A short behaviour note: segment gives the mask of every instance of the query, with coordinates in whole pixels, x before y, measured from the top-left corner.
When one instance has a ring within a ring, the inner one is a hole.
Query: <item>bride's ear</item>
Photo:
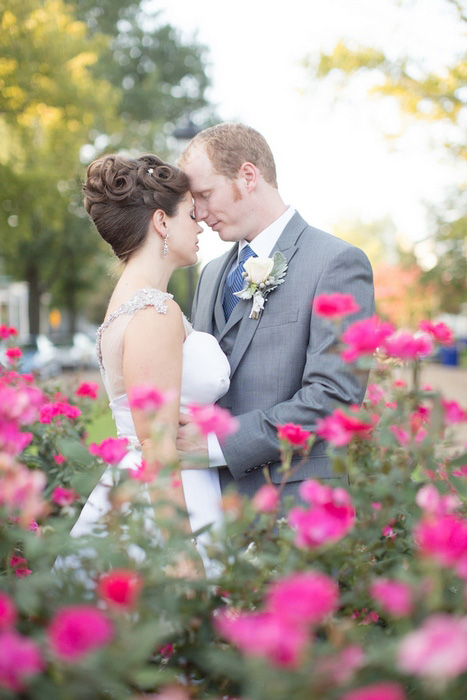
[[[153,213],[152,218],[152,223],[156,232],[164,239],[168,231],[168,223],[167,218],[168,220],[167,214],[163,210],[159,209]]]

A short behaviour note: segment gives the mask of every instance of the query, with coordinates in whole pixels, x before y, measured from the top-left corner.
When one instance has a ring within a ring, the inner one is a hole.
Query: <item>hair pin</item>
[[[154,171],[154,169],[152,168],[150,168],[147,170],[148,174],[152,175]]]

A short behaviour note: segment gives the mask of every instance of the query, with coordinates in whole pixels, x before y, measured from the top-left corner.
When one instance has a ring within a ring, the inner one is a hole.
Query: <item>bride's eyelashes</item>
[[[195,221],[196,221],[196,217],[194,212],[191,212],[190,214],[190,218]]]

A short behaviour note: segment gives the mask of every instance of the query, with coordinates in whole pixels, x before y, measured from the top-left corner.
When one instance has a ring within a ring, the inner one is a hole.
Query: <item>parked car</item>
[[[77,332],[70,338],[65,338],[56,341],[59,358],[62,368],[74,370],[79,369],[98,369],[98,364],[96,352],[95,340],[91,338],[86,334],[81,332]]]
[[[17,343],[23,353],[19,360],[18,365],[19,371],[23,373],[35,373],[42,378],[47,378],[57,376],[61,371],[61,364],[59,358],[58,350],[48,337],[42,334],[35,336],[31,336],[27,341]],[[6,366],[9,364],[5,353],[7,347],[5,343],[0,350],[0,360],[2,364]]]

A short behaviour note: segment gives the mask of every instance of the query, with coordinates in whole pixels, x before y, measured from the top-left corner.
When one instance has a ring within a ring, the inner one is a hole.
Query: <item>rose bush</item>
[[[200,562],[194,545],[182,526],[184,513],[168,509],[164,494],[175,478],[170,466],[142,465],[139,470],[119,470],[117,464],[128,445],[112,438],[88,447],[85,436],[97,395],[95,386],[87,385],[67,398],[55,388],[36,386],[32,377],[17,373],[15,352],[0,374],[0,554],[3,563],[0,581],[0,697],[78,699],[158,698],[168,700],[310,700],[464,700],[467,694],[467,454],[453,443],[453,429],[467,417],[464,408],[421,385],[424,355],[433,342],[446,342],[450,332],[438,324],[421,326],[424,336],[398,331],[377,317],[346,327],[341,351],[346,361],[367,363],[376,351],[372,376],[363,407],[341,406],[317,426],[278,425],[278,447],[283,457],[283,485],[268,484],[249,503],[233,491],[225,496],[225,531],[213,534],[208,550],[218,572],[214,579],[193,574]],[[336,473],[347,474],[340,486],[308,480],[300,488],[302,503],[284,505],[288,518],[278,518],[283,486],[290,473],[292,452],[306,456],[313,440],[326,439]],[[107,464],[114,464],[109,496],[114,508],[92,533],[77,539],[68,536],[84,502]],[[225,435],[234,427],[227,416],[210,409],[191,407],[201,431],[216,429]],[[319,301],[324,323],[338,323],[355,308],[350,300],[333,297]],[[139,409],[155,415],[164,397],[152,388],[144,387],[132,397]],[[400,362],[411,363],[414,378],[410,386],[393,378],[393,370]],[[14,342],[14,333],[8,328],[3,333]],[[192,558],[195,569],[180,565]]]

